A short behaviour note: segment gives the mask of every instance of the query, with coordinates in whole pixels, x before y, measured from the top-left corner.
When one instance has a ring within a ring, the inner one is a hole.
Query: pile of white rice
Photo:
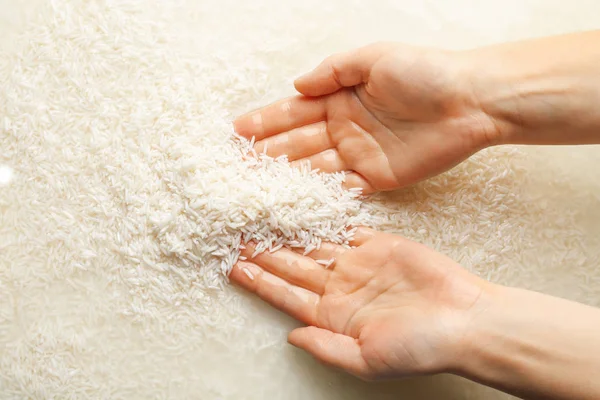
[[[0,398],[122,398],[285,399],[418,398],[503,398],[501,394],[455,378],[437,377],[392,384],[367,384],[315,364],[309,357],[285,344],[285,334],[296,323],[227,285],[226,275],[237,258],[240,242],[252,239],[271,251],[285,245],[310,249],[325,240],[346,244],[358,224],[399,233],[434,247],[490,280],[529,287],[600,306],[598,233],[600,179],[592,174],[599,149],[554,149],[529,153],[510,147],[487,150],[448,173],[414,187],[362,201],[356,193],[341,190],[342,174],[328,175],[290,168],[286,160],[252,154],[250,143],[234,136],[230,122],[234,116],[291,93],[291,80],[329,53],[379,39],[400,39],[414,43],[472,45],[475,31],[487,42],[522,35],[548,16],[537,11],[535,2],[509,1],[501,11],[472,0],[450,10],[440,1],[417,6],[408,1],[323,2],[234,1],[58,0],[7,5],[0,1],[6,34],[0,59],[0,361]],[[546,4],[544,8],[563,16],[568,10]],[[478,17],[454,11],[472,8]],[[493,24],[471,23],[488,18]]]

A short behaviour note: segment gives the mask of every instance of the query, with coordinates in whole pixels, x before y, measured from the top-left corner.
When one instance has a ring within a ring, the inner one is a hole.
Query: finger
[[[373,193],[376,191],[363,176],[355,172],[351,172],[346,174],[345,180],[343,184],[343,187],[348,190],[349,189],[358,188],[362,190],[361,194],[365,195]]]
[[[368,377],[368,373],[369,367],[362,356],[360,346],[357,340],[351,337],[312,326],[294,329],[288,336],[288,342],[293,345],[306,351],[318,360],[323,363],[330,366],[342,369],[356,376],[363,377]]]
[[[373,229],[365,227],[359,227],[356,231],[353,238],[349,243],[353,246],[360,246],[364,244],[372,239],[376,237],[379,232]]]
[[[302,158],[308,157],[334,147],[334,145],[327,130],[327,125],[325,120],[314,124],[298,128],[269,137],[256,143],[255,150],[259,153],[263,152],[266,147],[267,154],[272,157],[277,157],[286,154],[290,162]]]
[[[242,250],[241,254],[249,259],[248,260],[275,275],[293,284],[318,294],[322,294],[330,273],[329,271],[309,257],[297,253],[288,249],[283,248],[272,253],[266,251],[252,258],[255,248],[252,244],[247,244],[246,249]]]
[[[301,93],[308,96],[321,96],[332,93],[344,87],[348,87],[355,86],[368,81],[369,75],[372,67],[375,63],[384,53],[384,46],[376,44],[343,53],[333,55],[326,59],[318,66],[314,70],[299,78],[295,82],[296,89]]]
[[[250,292],[257,294],[260,298],[281,311],[306,324],[314,324],[316,316],[316,308],[320,300],[320,296],[312,292],[297,286],[293,285],[263,269],[256,264],[244,261],[239,261],[234,267],[230,274],[230,279],[234,282]]]
[[[336,149],[329,149],[322,152],[300,160],[297,160],[291,163],[292,166],[298,167],[305,163],[310,162],[311,169],[318,169],[322,172],[328,173],[341,172],[347,170],[346,164]]]
[[[302,126],[318,122],[324,120],[326,116],[326,109],[324,99],[319,99],[309,98],[302,96],[296,96],[275,103],[237,118],[234,122],[234,128],[237,133],[245,138],[250,139],[254,136],[256,141]]]
[[[338,259],[349,250],[339,245],[332,243],[326,242],[321,244],[320,248],[312,250],[311,252],[306,255],[317,262],[318,264],[325,265],[325,262]],[[295,252],[302,254],[304,250],[302,249],[294,249]]]

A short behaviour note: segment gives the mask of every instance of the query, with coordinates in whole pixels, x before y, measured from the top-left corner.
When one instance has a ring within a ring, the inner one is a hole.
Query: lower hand
[[[381,379],[433,373],[451,370],[460,358],[466,330],[472,318],[486,306],[486,289],[490,284],[471,274],[448,258],[421,245],[398,236],[361,228],[357,232],[353,245],[358,247],[350,249],[327,243],[307,256],[285,249],[272,253],[265,252],[250,259],[255,247],[249,245],[243,253],[249,260],[237,263],[230,276],[232,280],[277,308],[308,325],[291,332],[288,339],[290,343],[307,351],[323,363],[340,368],[365,379]],[[326,268],[315,261],[335,259],[334,265]]]

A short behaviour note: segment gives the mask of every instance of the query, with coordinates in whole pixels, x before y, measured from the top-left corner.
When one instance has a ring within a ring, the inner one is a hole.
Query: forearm
[[[475,318],[465,342],[465,354],[455,372],[468,378],[516,395],[532,399],[600,399],[600,310],[576,303],[533,292],[512,288],[494,287],[489,307]]]
[[[495,144],[511,143],[516,144],[587,144],[600,143],[600,31],[594,31],[497,45],[466,52],[466,61],[473,77],[472,82],[474,93],[483,108],[495,121],[499,133]]]

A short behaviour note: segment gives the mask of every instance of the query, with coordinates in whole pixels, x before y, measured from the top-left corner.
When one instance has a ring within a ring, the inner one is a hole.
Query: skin
[[[288,342],[312,354],[316,359],[365,379],[385,379],[443,372],[451,372],[522,397],[552,399],[600,399],[600,311],[591,307],[529,291],[495,285],[478,278],[444,256],[404,238],[360,228],[350,250],[329,243],[305,257],[287,249],[250,258],[254,248],[250,243],[244,253],[248,260],[239,262],[231,273],[231,280],[309,326],[291,331]],[[294,83],[302,96],[286,99],[237,119],[234,126],[240,135],[257,138],[256,148],[276,157],[286,153],[293,163],[310,161],[313,168],[328,172],[347,171],[346,187],[361,187],[366,192],[395,189],[442,172],[486,146],[508,143],[537,144],[600,144],[600,32],[588,32],[459,52],[425,49],[390,43],[377,44],[331,57]],[[335,264],[327,270],[314,260],[335,258]]]
[[[286,99],[254,112],[235,121],[235,128],[240,135],[257,140],[256,151],[267,149],[267,154],[274,156],[286,154],[291,162],[310,161],[313,168],[326,172],[348,171],[346,187],[361,187],[364,193],[393,189],[413,183],[444,171],[485,147],[496,134],[496,128],[493,122],[480,108],[461,69],[463,64],[449,53],[416,48],[399,44],[380,43],[347,53],[331,56],[313,71],[295,82],[296,89],[303,95]]]
[[[270,254],[266,252],[247,262],[240,262],[231,274],[231,279],[310,327],[297,329],[289,335],[289,342],[317,354],[322,361],[367,379],[377,379],[440,372],[451,365],[453,359],[460,356],[460,342],[466,333],[464,328],[468,323],[464,319],[470,312],[486,306],[481,298],[486,282],[467,272],[451,260],[423,246],[398,236],[361,228],[352,243],[358,247],[351,250],[332,244],[326,244],[306,257],[287,249]],[[326,269],[314,260],[336,258],[335,267]],[[251,243],[242,254],[248,257],[255,251]]]

